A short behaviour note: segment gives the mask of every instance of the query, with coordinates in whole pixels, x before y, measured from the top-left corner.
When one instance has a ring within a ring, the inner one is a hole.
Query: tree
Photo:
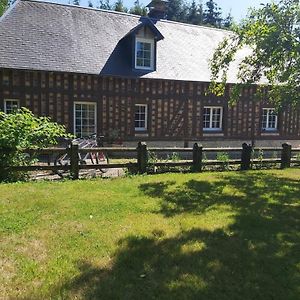
[[[187,22],[191,24],[198,25],[203,24],[203,8],[201,2],[198,6],[195,1],[196,0],[193,0],[190,6],[188,11]]]
[[[140,4],[139,0],[136,0],[134,3],[134,5],[130,10],[129,12],[132,14],[144,16],[148,15],[147,14],[147,8]]]
[[[169,0],[167,10],[167,19],[170,20],[181,22],[186,22],[187,18],[188,7],[186,5],[183,0]]]
[[[73,4],[79,6],[80,4],[80,0],[73,0]]]
[[[220,27],[222,19],[221,16],[222,14],[221,9],[213,0],[209,0],[211,1],[206,2],[206,8],[204,12],[203,19],[204,24],[208,24],[216,27]]]
[[[231,27],[233,24],[233,18],[231,14],[231,12],[229,12],[227,16],[228,17],[225,17],[222,21],[222,27],[227,28],[231,28]]]
[[[7,8],[9,3],[8,2],[7,0],[0,0],[0,16],[4,13]]]
[[[263,5],[258,9],[251,9],[246,19],[242,21],[240,25],[233,26],[234,33],[229,37],[225,38],[216,50],[210,63],[211,71],[211,80],[210,91],[218,95],[224,95],[228,70],[231,62],[235,60],[237,53],[242,49],[249,49],[242,53],[247,53],[238,65],[237,82],[230,91],[230,99],[233,103],[238,100],[243,87],[255,84],[257,84],[257,92],[255,96],[258,99],[267,99],[279,108],[288,103],[299,104],[300,94],[300,11],[299,0],[281,0],[276,3],[272,3]]]
[[[107,10],[111,10],[112,8],[109,0],[100,0],[99,5],[99,7],[98,8]]]
[[[126,12],[129,10],[124,6],[123,1],[124,0],[117,0],[114,5],[114,10],[120,12]]]
[[[88,3],[88,7],[93,8],[93,4],[91,0],[89,0]]]

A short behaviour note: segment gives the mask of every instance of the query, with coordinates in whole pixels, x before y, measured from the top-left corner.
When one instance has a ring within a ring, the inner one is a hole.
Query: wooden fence
[[[217,160],[210,160],[204,159],[204,153],[240,153],[239,159],[228,159],[225,164],[232,165],[240,165],[240,170],[249,170],[253,164],[270,163],[280,164],[281,169],[291,167],[291,163],[300,163],[300,159],[292,158],[292,153],[300,153],[300,148],[292,148],[290,144],[285,143],[280,147],[272,147],[252,148],[252,146],[245,143],[240,147],[232,148],[205,148],[197,143],[193,144],[193,148],[156,148],[154,147],[148,148],[146,143],[140,141],[136,147],[110,147],[88,148],[80,149],[76,143],[72,143],[69,147],[64,148],[29,149],[23,152],[30,153],[49,155],[68,153],[70,160],[70,165],[44,165],[16,166],[6,167],[15,171],[35,171],[39,170],[48,171],[58,171],[60,170],[69,171],[72,179],[79,179],[79,170],[88,169],[99,169],[103,168],[107,169],[116,168],[130,168],[134,167],[139,174],[147,173],[149,165],[157,167],[191,167],[191,171],[196,172],[201,172],[204,166],[216,166],[225,163]],[[110,154],[117,153],[134,153],[137,159],[135,163],[130,162],[126,163],[94,164],[81,164],[79,155],[86,153],[95,153],[97,152],[105,152]],[[178,161],[165,161],[149,162],[149,152],[154,153],[182,153],[191,154],[192,160]],[[271,151],[280,153],[280,158],[253,159],[253,150]]]

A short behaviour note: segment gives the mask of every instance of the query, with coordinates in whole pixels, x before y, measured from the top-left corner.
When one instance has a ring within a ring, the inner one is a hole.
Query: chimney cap
[[[150,7],[148,8],[155,7],[157,4],[161,3],[162,4],[166,4],[170,2],[167,0],[153,0],[145,7]]]

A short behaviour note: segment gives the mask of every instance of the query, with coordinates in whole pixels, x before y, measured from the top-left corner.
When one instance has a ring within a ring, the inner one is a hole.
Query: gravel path
[[[111,178],[120,177],[125,175],[125,170],[121,168],[112,168],[114,169],[109,169],[104,173],[99,170],[83,170],[79,172],[79,177],[82,178],[94,178],[98,177],[105,178]],[[63,179],[58,175],[56,174],[52,174],[46,171],[39,171],[37,172],[32,172],[30,175],[30,179],[33,180],[59,180]],[[68,174],[69,173],[66,173],[66,178]]]

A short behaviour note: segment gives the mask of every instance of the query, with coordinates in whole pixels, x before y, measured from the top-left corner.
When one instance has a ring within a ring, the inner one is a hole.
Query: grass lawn
[[[300,169],[285,170],[190,174],[168,174],[103,180],[17,183],[0,185],[0,299],[196,299],[229,299],[264,299],[300,299]]]

